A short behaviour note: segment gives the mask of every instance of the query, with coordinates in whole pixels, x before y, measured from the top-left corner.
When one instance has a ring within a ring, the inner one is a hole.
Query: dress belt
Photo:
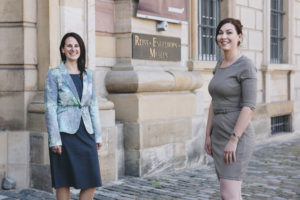
[[[240,111],[242,109],[240,108],[226,108],[222,109],[214,109],[213,111],[215,115],[220,114],[226,114],[232,112]]]

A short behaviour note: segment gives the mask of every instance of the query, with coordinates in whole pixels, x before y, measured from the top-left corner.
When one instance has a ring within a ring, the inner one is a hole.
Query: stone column
[[[0,2],[1,11],[0,16],[0,52],[1,50],[0,59],[0,102],[1,106],[0,113],[0,127],[7,129],[13,129],[18,130],[26,128],[27,114],[27,106],[31,99],[32,99],[37,86],[37,57],[36,24],[36,4],[34,0],[12,1],[4,0]],[[27,5],[31,3],[31,7]]]
[[[94,73],[97,86],[97,91],[100,108],[100,114],[103,131],[103,137],[104,141],[103,146],[100,151],[100,164],[102,180],[106,181],[117,180],[119,177],[124,175],[124,162],[123,133],[122,124],[115,122],[115,111],[114,104],[106,98],[107,92],[105,86],[105,77],[107,73],[116,62],[115,56],[116,52],[114,32],[114,28],[115,4],[113,0],[95,0],[94,3],[94,38],[93,42],[95,46],[94,53],[95,51],[95,68]]]
[[[59,46],[61,37],[60,22],[60,9],[59,0],[47,0],[43,1],[37,1],[37,21],[38,29],[37,40],[38,58],[37,56],[38,63],[37,67],[39,72],[38,75],[38,89],[34,98],[30,103],[28,107],[28,115],[27,128],[32,131],[47,132],[45,123],[44,110],[44,87],[46,75],[49,69],[50,68],[58,66],[60,62]]]
[[[236,0],[223,0],[221,3],[221,19],[229,17],[238,18],[240,17],[237,14],[236,10]]]
[[[288,74],[288,78],[289,84],[288,82],[289,88],[289,96],[288,100],[290,101],[294,101],[295,99],[295,71],[293,70],[292,72],[291,70]]]
[[[198,58],[198,1],[190,0],[189,3],[189,15],[190,21],[189,25],[190,29],[189,28],[190,34],[190,38],[189,42],[190,46],[190,51],[189,58],[192,60],[197,60]]]
[[[44,110],[44,85],[47,72],[50,68],[57,66],[60,62],[60,55],[58,50],[60,41],[60,27],[59,0],[47,0],[43,1],[36,1],[37,21],[37,36],[36,34],[38,58],[37,56],[38,66],[37,64],[38,72],[37,90],[35,91],[35,95],[28,106],[28,110],[27,117],[28,117],[26,130],[29,130],[29,141],[28,146],[30,149],[30,182],[32,187],[44,190],[51,192],[52,190],[50,173],[49,160],[48,139],[45,121]]]
[[[29,132],[25,131],[27,119],[27,106],[34,96],[37,88],[38,79],[37,78],[37,14],[37,1],[33,0],[12,1],[8,0],[4,0],[0,2],[1,13],[0,11],[0,71],[0,114],[1,144],[1,150],[0,175],[4,171],[6,175],[15,179],[17,183],[17,188],[22,188],[29,187],[30,176],[29,161],[30,163]],[[2,132],[3,128],[8,130]]]

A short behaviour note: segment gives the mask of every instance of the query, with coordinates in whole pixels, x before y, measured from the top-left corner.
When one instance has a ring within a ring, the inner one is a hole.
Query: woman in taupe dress
[[[244,176],[254,148],[255,139],[255,135],[253,127],[250,122],[255,108],[257,86],[256,69],[252,61],[248,58],[240,54],[239,46],[242,38],[242,26],[239,20],[231,18],[226,18],[219,23],[216,32],[216,40],[217,44],[222,51],[224,56],[218,62],[214,71],[214,75],[209,85],[209,92],[212,98],[209,110],[206,131],[206,135],[205,148],[207,153],[213,157],[217,174],[220,181],[220,190],[222,199],[229,200],[241,199],[241,188],[242,180]]]

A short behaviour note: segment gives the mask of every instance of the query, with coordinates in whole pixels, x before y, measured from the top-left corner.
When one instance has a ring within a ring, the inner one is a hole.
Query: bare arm
[[[211,128],[212,130],[212,126],[213,110],[212,103],[210,103],[208,114],[208,117],[206,127],[206,137],[207,137],[209,136],[210,138]]]
[[[235,126],[233,131],[239,136],[241,137],[248,125],[252,118],[254,112],[251,108],[247,107],[243,107],[241,111]]]
[[[210,133],[211,135],[212,125],[213,111],[213,107],[211,102],[210,104],[208,114],[208,116],[206,128],[206,134],[205,145],[205,149],[208,155],[212,156],[211,144]]]
[[[250,107],[245,107],[247,106],[243,107],[240,113],[236,123],[233,131],[237,136],[241,137],[248,125],[251,120],[252,117],[254,112]],[[235,161],[236,161],[236,154],[235,154],[238,142],[239,139],[237,137],[231,136],[229,141],[225,147],[224,152],[224,160],[226,164],[230,164]]]

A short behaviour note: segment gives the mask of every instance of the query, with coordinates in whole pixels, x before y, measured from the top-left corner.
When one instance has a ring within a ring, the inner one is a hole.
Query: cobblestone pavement
[[[292,199],[296,199],[300,200],[300,134],[289,134],[289,136],[280,136],[279,138],[257,145],[246,175],[243,185],[242,193],[243,199],[270,199],[275,200]],[[117,182],[113,185],[97,189],[95,193],[95,199],[100,200],[135,200],[133,199],[146,200],[157,199],[157,200],[180,199],[188,200],[203,199],[220,199],[219,192],[218,183],[213,166],[209,166],[204,168],[195,170],[186,170],[162,174],[145,178],[127,177]],[[32,189],[23,189],[25,190],[0,191],[0,200],[49,200],[55,199],[54,195],[44,192]],[[79,199],[75,190],[72,194],[72,199]]]

